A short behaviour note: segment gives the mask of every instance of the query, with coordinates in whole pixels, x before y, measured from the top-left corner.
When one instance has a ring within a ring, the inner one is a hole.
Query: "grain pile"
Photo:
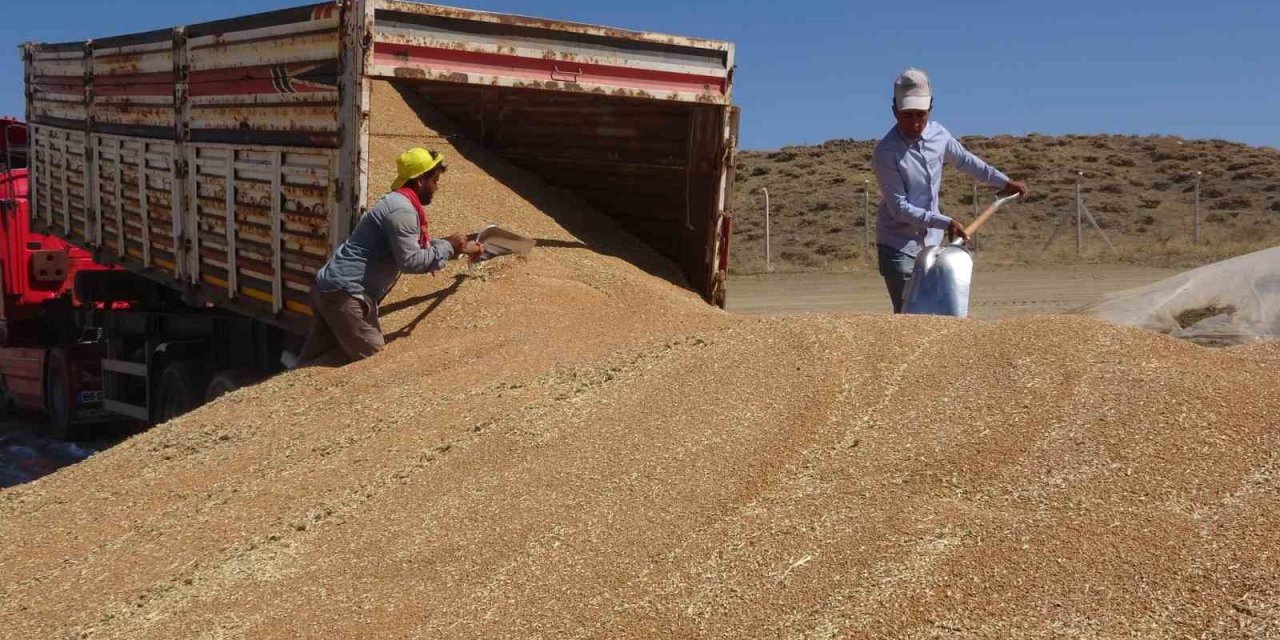
[[[432,218],[440,233],[494,220],[564,244],[538,249],[530,259],[491,262],[481,278],[404,277],[395,298],[417,302],[390,313],[385,327],[395,338],[382,356],[338,370],[303,369],[236,393],[45,479],[0,493],[0,638],[120,638],[1003,637],[1265,637],[1280,633],[1280,555],[1275,544],[1280,512],[1280,347],[1268,345],[1218,351],[1078,317],[1034,317],[996,323],[882,316],[730,317],[667,282],[660,261],[565,198],[538,196],[549,216],[512,191],[537,186],[475,150],[439,142],[453,163]],[[627,261],[574,245],[601,242]],[[395,95],[380,90],[377,114],[394,105]]]

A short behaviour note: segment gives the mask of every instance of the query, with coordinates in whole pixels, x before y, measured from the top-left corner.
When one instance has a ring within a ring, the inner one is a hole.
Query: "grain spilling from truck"
[[[32,223],[37,231],[64,239],[125,272],[76,275],[81,301],[89,305],[128,304],[128,314],[108,310],[92,327],[103,347],[75,363],[102,372],[99,389],[70,389],[53,377],[48,397],[96,397],[112,413],[151,422],[169,419],[225,391],[278,372],[298,347],[311,319],[306,297],[314,274],[388,185],[386,150],[429,144],[399,131],[402,114],[381,111],[379,95],[393,89],[414,109],[450,120],[453,132],[604,214],[679,270],[671,279],[719,307],[724,305],[737,116],[732,106],[733,47],[730,43],[384,0],[312,5],[208,23],[77,42],[24,46],[31,142]],[[72,402],[65,427],[79,422],[89,407]],[[488,220],[501,222],[502,211],[488,211]]]

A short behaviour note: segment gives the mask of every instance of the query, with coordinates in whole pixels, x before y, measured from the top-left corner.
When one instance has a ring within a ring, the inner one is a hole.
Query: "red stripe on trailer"
[[[45,75],[41,76],[37,76],[33,79],[33,83],[38,86],[45,89],[57,88],[72,89],[79,91],[83,91],[85,84],[85,80],[83,76],[56,76]]]
[[[324,5],[318,6],[313,9],[311,19],[314,21],[318,21],[327,20],[333,17],[336,8],[336,4],[328,4]]]
[[[663,91],[724,94],[727,79],[721,77],[542,59],[517,56],[380,42],[374,44],[374,62],[381,65],[416,68],[437,72],[490,75],[531,80],[581,83]]]
[[[146,73],[96,76],[94,80],[94,95],[99,96],[172,96],[174,79],[172,72]]]
[[[336,91],[336,77],[324,72],[326,66],[336,68],[332,63],[306,63],[287,65],[274,65],[193,72],[190,78],[190,95],[194,97],[286,93],[311,93]]]

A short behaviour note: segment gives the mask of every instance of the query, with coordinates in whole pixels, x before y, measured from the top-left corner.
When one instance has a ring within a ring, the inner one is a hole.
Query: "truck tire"
[[[206,389],[210,381],[208,367],[202,362],[188,360],[171,363],[162,372],[157,391],[158,407],[157,416],[157,424],[165,422],[196,409],[204,403]]]
[[[212,402],[223,395],[258,382],[261,377],[256,372],[242,369],[222,370],[214,375],[205,392],[205,403]]]
[[[46,436],[56,439],[66,439],[70,432],[72,409],[69,403],[68,388],[69,381],[65,354],[59,349],[51,349],[48,353],[46,361],[46,389],[45,400],[47,419],[43,431]]]

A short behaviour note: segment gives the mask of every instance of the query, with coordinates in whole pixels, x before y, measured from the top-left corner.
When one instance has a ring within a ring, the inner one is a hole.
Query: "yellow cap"
[[[440,165],[444,159],[442,154],[421,148],[413,148],[399,155],[396,162],[397,166],[397,177],[391,186],[391,190],[398,190],[408,181],[418,177],[430,171]]]

